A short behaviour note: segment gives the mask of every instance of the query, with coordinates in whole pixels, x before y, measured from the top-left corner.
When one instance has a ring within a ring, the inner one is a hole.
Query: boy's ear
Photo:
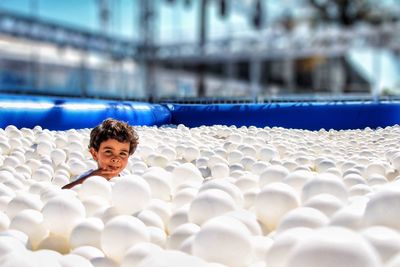
[[[97,154],[97,152],[92,146],[89,150],[90,153],[95,161],[99,160],[98,159]]]

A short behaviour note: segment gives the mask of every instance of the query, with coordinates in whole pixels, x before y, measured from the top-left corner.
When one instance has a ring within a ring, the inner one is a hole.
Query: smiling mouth
[[[114,166],[109,166],[109,169],[112,171],[117,171],[119,168],[120,167]]]

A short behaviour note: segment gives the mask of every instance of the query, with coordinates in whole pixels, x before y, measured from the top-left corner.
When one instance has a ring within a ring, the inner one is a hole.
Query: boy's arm
[[[83,177],[82,177],[68,184],[63,186],[62,189],[70,189],[76,185],[80,184],[89,177],[92,175],[88,175]]]
[[[70,189],[76,185],[83,183],[86,179],[92,176],[100,176],[106,179],[107,180],[111,179],[106,177],[109,176],[110,172],[110,171],[105,170],[101,169],[97,169],[97,170],[92,171],[86,175],[83,176],[72,182],[68,184],[63,186],[62,189]]]
[[[92,171],[94,170],[90,170],[85,173],[84,173],[74,181],[63,186],[62,189],[70,189],[76,185],[83,183],[84,181],[85,180],[91,176],[96,175],[96,171],[98,170]]]

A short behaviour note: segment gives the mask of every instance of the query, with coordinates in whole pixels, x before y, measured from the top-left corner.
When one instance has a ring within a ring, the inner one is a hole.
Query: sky
[[[41,18],[47,20],[94,31],[101,31],[98,7],[99,0],[0,0],[0,8]],[[154,0],[158,3],[157,8],[158,26],[156,30],[156,39],[164,43],[175,42],[183,40],[188,41],[193,41],[197,39],[198,33],[198,10],[199,0],[192,0],[191,5],[186,5],[180,0],[176,0],[173,5],[164,0]],[[252,29],[246,11],[249,6],[242,3],[252,2],[248,0],[231,0],[231,2],[236,2],[235,6],[226,18],[221,18],[218,13],[218,8],[217,1],[210,1],[208,15],[209,33],[210,37],[216,37],[242,31],[248,31]],[[138,7],[140,0],[108,0],[113,13],[108,30],[111,34],[135,40],[139,39],[138,22]],[[275,16],[281,10],[285,9],[294,0],[285,0],[281,1],[266,1],[268,11]]]
[[[101,32],[98,3],[102,0],[0,0],[0,8],[38,17],[48,20],[74,26],[93,31]],[[185,0],[147,0],[156,2],[157,26],[155,30],[156,40],[160,43],[188,42],[197,40],[198,30],[199,0],[191,0],[191,5],[184,5]],[[228,0],[234,6],[224,19],[218,14],[218,0],[208,0],[209,4],[208,11],[209,39],[230,36],[239,36],[243,33],[255,32],[251,26],[249,13],[253,0]],[[113,35],[135,40],[140,38],[138,11],[140,0],[108,0],[112,12],[108,32]],[[306,0],[264,0],[264,6],[266,11],[267,25],[287,12],[295,16],[302,16],[309,10],[305,4]],[[378,3],[389,5],[399,5],[400,0],[383,0]]]

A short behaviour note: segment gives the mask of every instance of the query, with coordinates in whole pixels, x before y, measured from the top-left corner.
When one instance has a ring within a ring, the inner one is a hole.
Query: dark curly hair
[[[135,131],[132,126],[124,122],[120,121],[110,118],[105,120],[100,124],[91,130],[90,137],[89,148],[93,148],[98,151],[101,143],[110,139],[114,139],[120,142],[124,143],[129,142],[130,144],[129,154],[132,155],[136,149],[138,144],[139,139],[138,135]]]

